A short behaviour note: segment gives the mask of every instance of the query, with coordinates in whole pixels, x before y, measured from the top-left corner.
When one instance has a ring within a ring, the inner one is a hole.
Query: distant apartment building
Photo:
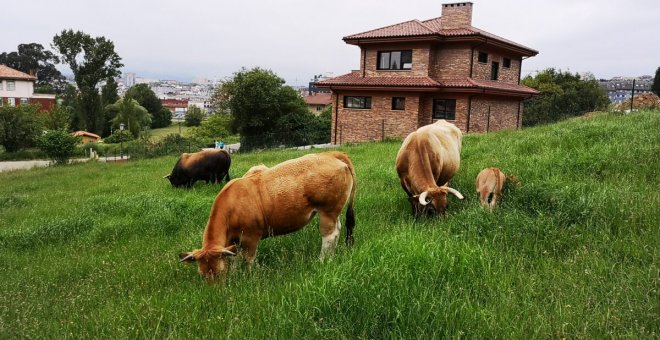
[[[39,104],[42,111],[49,111],[56,104],[55,94],[34,94],[34,82],[38,79],[34,76],[11,68],[4,65],[0,65],[0,107],[5,105],[16,106],[23,104]]]
[[[135,73],[128,72],[130,73],[126,73],[126,76],[125,85],[130,88],[136,84],[136,77]]]
[[[599,83],[602,88],[607,91],[608,98],[612,104],[619,104],[631,98],[633,91],[633,80],[634,82],[634,94],[637,95],[652,92],[651,88],[653,84],[654,78],[648,75],[637,77],[615,77],[608,80],[600,79]]]

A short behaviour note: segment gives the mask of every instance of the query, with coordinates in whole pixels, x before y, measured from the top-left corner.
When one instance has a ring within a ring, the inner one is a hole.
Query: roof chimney
[[[471,26],[472,13],[472,9],[473,5],[472,2],[463,2],[459,3],[442,4],[442,8],[441,23],[443,29],[450,29],[463,28]]]

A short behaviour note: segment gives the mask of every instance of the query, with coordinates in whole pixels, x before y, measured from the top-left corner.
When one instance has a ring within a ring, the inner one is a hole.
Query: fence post
[[[487,127],[486,131],[488,134],[489,130],[490,123],[491,111],[491,107],[489,104],[488,108],[487,125]]]
[[[342,145],[343,143],[343,124],[341,124],[340,127],[340,137],[339,139],[340,143],[338,144]]]
[[[384,141],[385,137],[384,132],[384,123],[385,119],[382,119],[381,122],[381,141]]]
[[[636,79],[633,79],[631,95],[631,98],[630,111],[632,114],[633,110],[634,97],[635,87],[635,83]]]

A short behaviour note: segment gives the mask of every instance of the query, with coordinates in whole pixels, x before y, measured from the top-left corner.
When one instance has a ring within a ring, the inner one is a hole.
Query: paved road
[[[35,168],[43,167],[47,167],[51,165],[51,161],[41,160],[30,160],[28,161],[6,161],[0,162],[0,172],[12,171],[19,170],[27,170]],[[85,162],[90,159],[84,158],[82,159],[75,159],[71,162]],[[104,160],[98,159],[102,161]]]

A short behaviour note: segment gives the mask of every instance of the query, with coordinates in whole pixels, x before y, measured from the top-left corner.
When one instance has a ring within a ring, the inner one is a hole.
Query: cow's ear
[[[234,245],[232,245],[223,249],[222,248],[221,255],[224,256],[236,256],[237,250],[236,246]]]
[[[183,252],[179,254],[179,256],[180,262],[191,263],[195,262],[196,260],[192,252]]]

